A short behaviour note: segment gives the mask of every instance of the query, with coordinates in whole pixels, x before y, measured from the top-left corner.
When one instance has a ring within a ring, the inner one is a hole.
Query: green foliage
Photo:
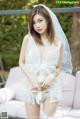
[[[24,36],[27,32],[27,22],[28,16],[24,15],[14,15],[14,16],[12,15],[10,16],[0,16],[0,57],[2,57],[7,65],[8,67],[8,69],[13,66],[18,65],[19,54],[22,41],[22,40]],[[24,6],[24,2],[26,7],[26,0],[25,2],[18,1],[20,0],[14,1],[16,0],[8,1],[7,3],[7,0],[4,0],[4,2],[0,2],[1,3],[0,5],[0,9],[22,9]],[[1,6],[2,5],[4,6]]]
[[[0,25],[0,45],[1,57],[3,57],[5,61],[9,68],[15,65],[16,64],[17,66],[19,54],[20,48],[22,41],[23,37],[27,32],[27,21],[26,16],[10,16],[6,17],[8,16],[3,16],[0,20],[0,24],[3,20],[5,21],[1,24]]]
[[[66,13],[60,13],[62,14],[58,14],[57,16],[63,29],[63,30],[67,37],[70,43],[71,32],[72,28],[71,30],[72,24],[72,14],[70,13],[64,14]]]

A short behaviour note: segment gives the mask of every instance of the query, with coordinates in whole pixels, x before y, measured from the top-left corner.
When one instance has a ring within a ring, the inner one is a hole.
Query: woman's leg
[[[40,106],[37,104],[26,104],[26,110],[28,118],[26,119],[40,119]]]
[[[43,104],[43,109],[44,113],[48,116],[47,117],[50,116],[48,117],[52,117],[52,119],[55,119],[53,118],[54,116],[55,114],[58,106],[58,102],[50,102],[50,99],[48,98],[47,97]],[[48,119],[49,118],[47,118],[47,119]]]

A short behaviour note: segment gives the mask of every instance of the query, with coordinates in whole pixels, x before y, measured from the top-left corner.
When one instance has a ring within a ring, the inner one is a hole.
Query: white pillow
[[[1,88],[0,91],[0,104],[3,103],[5,103],[10,100],[14,98],[15,97],[15,93],[11,88],[3,87],[5,88]]]
[[[72,107],[74,99],[75,85],[75,80],[76,82],[75,78],[76,77],[72,75],[67,73],[62,73],[59,78],[63,79],[62,80],[62,96],[60,104],[60,106],[65,107]]]
[[[80,70],[76,72],[76,85],[74,98],[74,103],[73,107],[77,109],[80,109]]]

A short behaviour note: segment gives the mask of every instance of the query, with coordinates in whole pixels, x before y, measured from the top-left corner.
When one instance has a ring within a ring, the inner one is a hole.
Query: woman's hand
[[[37,80],[34,81],[34,79],[31,83],[32,87],[31,90],[35,91],[39,91],[40,90],[40,86]]]
[[[38,83],[41,91],[44,90],[43,86],[42,86],[45,79],[45,77],[43,76],[39,76],[38,79]]]
[[[52,82],[52,79],[45,79],[41,85],[41,88],[44,90],[49,88]]]

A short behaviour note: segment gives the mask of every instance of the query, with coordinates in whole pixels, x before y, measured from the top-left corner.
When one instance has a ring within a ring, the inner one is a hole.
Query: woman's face
[[[34,30],[40,34],[41,35],[46,33],[47,29],[47,21],[46,20],[42,15],[36,14],[33,18],[33,26]]]

